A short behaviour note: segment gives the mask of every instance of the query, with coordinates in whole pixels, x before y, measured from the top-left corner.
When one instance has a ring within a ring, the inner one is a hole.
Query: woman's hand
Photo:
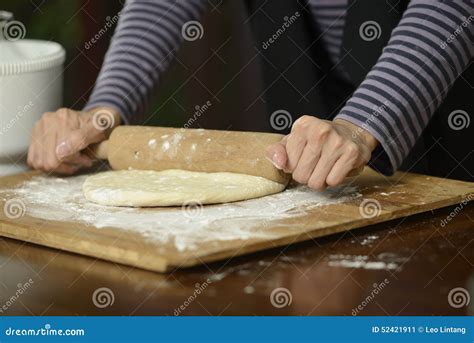
[[[84,167],[92,167],[93,160],[82,151],[91,144],[99,142],[106,139],[111,129],[120,123],[120,117],[118,113],[111,108],[105,107],[99,107],[86,112],[83,112],[62,108],[55,112],[48,112],[44,113],[41,119],[36,123],[32,133],[32,138],[28,153],[28,164],[35,169],[42,170],[46,172],[53,172],[65,174],[72,174]]]
[[[284,137],[282,141],[269,147],[267,151],[267,155],[276,167],[288,173],[292,173],[293,179],[302,184],[306,184],[313,189],[322,190],[329,186],[335,186],[341,183],[352,170],[362,167],[368,163],[372,152],[378,144],[377,140],[367,131],[347,121],[337,119],[333,121],[321,120],[311,116],[303,116],[294,123],[290,134]]]

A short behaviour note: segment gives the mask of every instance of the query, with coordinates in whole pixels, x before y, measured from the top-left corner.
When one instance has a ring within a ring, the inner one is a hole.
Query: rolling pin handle
[[[348,173],[347,177],[354,177],[360,175],[363,171],[365,166],[360,166],[362,167],[356,168],[352,170]]]
[[[109,142],[110,141],[106,140],[102,142],[97,144],[94,144],[88,147],[86,153],[88,156],[94,159],[107,160],[108,158],[108,144]]]

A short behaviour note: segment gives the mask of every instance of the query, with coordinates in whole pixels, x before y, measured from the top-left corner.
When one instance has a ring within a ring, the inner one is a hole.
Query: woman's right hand
[[[64,174],[72,174],[84,167],[91,167],[94,161],[82,151],[90,145],[106,140],[112,128],[120,124],[120,117],[116,110],[108,107],[98,107],[86,112],[77,111],[65,108],[61,108],[55,112],[48,112],[44,113],[41,119],[36,123],[32,133],[32,138],[28,153],[28,165],[35,169],[37,169],[47,172],[52,172]]]

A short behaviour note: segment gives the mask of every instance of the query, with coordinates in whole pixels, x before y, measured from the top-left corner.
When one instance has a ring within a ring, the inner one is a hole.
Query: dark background
[[[201,21],[204,28],[204,35],[201,40],[183,43],[164,80],[155,91],[143,124],[150,125],[181,126],[193,116],[196,106],[210,101],[212,105],[192,126],[198,127],[240,130],[269,131],[269,124],[261,112],[265,110],[261,97],[261,79],[256,53],[249,39],[249,34],[242,2],[217,0],[209,3],[209,9]],[[0,10],[12,11],[15,20],[21,21],[26,27],[26,39],[35,39],[56,41],[66,49],[67,57],[64,67],[64,106],[75,109],[81,109],[85,104],[92,90],[116,25],[111,28],[88,50],[84,45],[101,30],[107,22],[108,18],[112,18],[121,10],[124,0],[108,1],[76,0],[2,0]]]
[[[207,11],[201,21],[204,28],[204,36],[201,40],[183,43],[163,81],[155,91],[143,120],[137,124],[183,127],[194,116],[195,108],[210,101],[213,105],[190,126],[212,129],[259,131],[271,131],[268,114],[280,108],[290,109],[294,120],[303,113],[328,118],[337,113],[337,108],[323,110],[313,107],[311,102],[303,103],[307,108],[300,108],[301,103],[289,95],[292,89],[285,80],[299,74],[291,70],[281,81],[280,93],[268,94],[269,101],[265,104],[262,77],[261,59],[257,50],[261,43],[252,40],[244,1],[209,0]],[[121,10],[124,0],[96,1],[88,0],[2,0],[0,9],[12,12],[26,26],[26,38],[56,41],[63,45],[67,53],[65,68],[64,106],[80,110],[87,101],[102,63],[115,27],[109,30],[88,50],[84,46],[103,28],[105,24]],[[472,181],[473,160],[472,141],[472,126],[461,131],[453,131],[447,124],[449,114],[458,109],[463,109],[470,113],[473,75],[474,68],[472,64],[454,85],[445,101],[402,166],[401,170],[463,180]],[[331,92],[341,98],[331,102],[341,106],[352,90],[342,93],[338,79],[337,86]],[[308,98],[313,100],[320,96],[324,101],[331,97],[321,92],[309,82],[314,94]],[[280,80],[278,69],[270,80]],[[305,69],[299,60],[298,69],[304,73]],[[267,86],[274,83],[267,78]],[[361,56],[367,52],[362,48]]]

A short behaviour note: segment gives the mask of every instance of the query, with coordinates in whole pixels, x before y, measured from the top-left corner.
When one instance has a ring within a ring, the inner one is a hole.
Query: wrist
[[[115,127],[122,124],[122,119],[120,114],[119,111],[112,107],[106,106],[99,106],[93,108],[86,111],[87,114],[92,117],[95,115],[99,115],[107,119],[111,119],[112,120],[112,124],[109,128],[113,129]]]
[[[368,131],[360,126],[346,120],[342,119],[334,119],[334,122],[345,127],[350,130],[354,139],[360,140],[368,147],[371,153],[377,147],[379,143],[377,139]]]

